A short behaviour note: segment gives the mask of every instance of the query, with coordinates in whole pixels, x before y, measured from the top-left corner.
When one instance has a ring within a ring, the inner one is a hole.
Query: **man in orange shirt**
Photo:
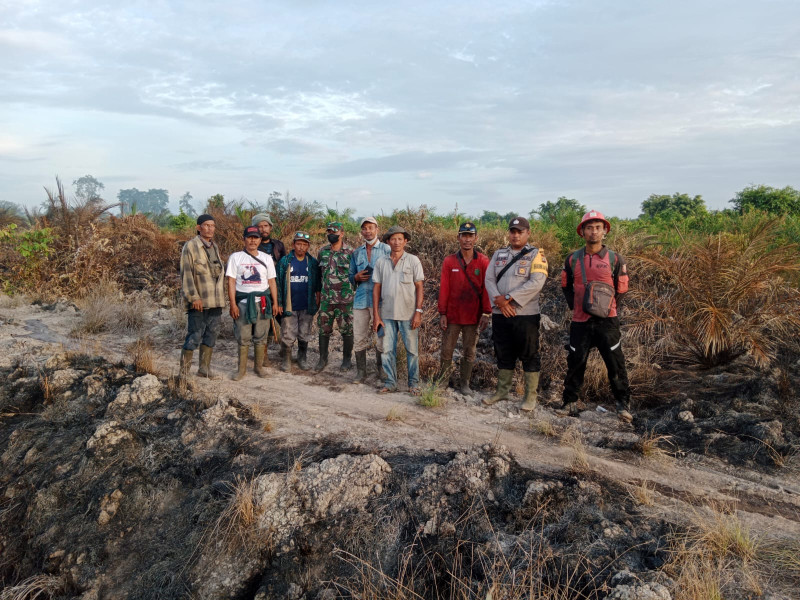
[[[474,364],[479,333],[487,329],[491,312],[491,305],[484,281],[489,261],[488,257],[474,249],[477,237],[477,229],[473,222],[465,222],[458,229],[459,251],[446,257],[442,265],[438,306],[441,327],[444,331],[440,357],[440,368],[438,379],[443,382],[449,377],[452,367],[452,358],[459,335],[463,333],[459,384],[457,390],[464,395],[472,395],[469,383]]]
[[[573,315],[570,331],[568,366],[564,384],[562,411],[571,416],[578,416],[577,399],[582,386],[588,357],[591,349],[596,346],[605,363],[619,418],[625,422],[631,422],[633,418],[630,412],[630,391],[624,356],[621,347],[621,335],[618,311],[622,298],[628,290],[629,276],[624,258],[610,250],[603,244],[603,240],[612,227],[600,211],[588,211],[577,228],[578,234],[586,240],[585,247],[569,255],[566,260],[562,274],[562,289]]]

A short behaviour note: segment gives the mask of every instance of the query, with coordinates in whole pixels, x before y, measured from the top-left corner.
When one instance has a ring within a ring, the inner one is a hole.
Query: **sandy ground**
[[[482,393],[469,400],[448,389],[445,406],[435,409],[420,407],[408,393],[377,395],[372,352],[367,360],[371,375],[368,384],[352,384],[355,369],[343,375],[338,369],[341,359],[337,332],[328,369],[317,375],[294,368],[291,374],[276,369],[278,346],[271,343],[269,351],[272,362],[267,379],[253,376],[251,358],[248,375],[240,382],[229,381],[228,374],[234,370],[235,343],[228,335],[218,342],[212,365],[225,377],[221,381],[196,380],[203,391],[212,396],[227,396],[257,407],[256,411],[277,443],[301,449],[304,443],[329,437],[357,449],[381,452],[455,451],[488,443],[506,445],[522,466],[547,474],[571,470],[576,450],[560,442],[558,435],[550,437],[540,434],[541,422],[549,421],[557,432],[573,429],[580,432],[586,444],[589,469],[600,475],[634,487],[647,480],[655,487],[654,505],[648,509],[651,516],[682,524],[710,504],[735,509],[757,535],[800,538],[800,477],[796,463],[775,476],[731,466],[709,457],[689,453],[655,460],[631,451],[607,450],[608,440],[635,441],[639,436],[634,425],[621,424],[612,412],[585,411],[578,419],[555,416],[552,398],[530,415],[519,413],[519,399],[484,408],[481,403]],[[76,337],[70,334],[79,317],[74,308],[63,304],[49,310],[36,306],[20,305],[5,299],[0,306],[0,367],[24,360],[38,360],[65,349],[101,355],[112,361],[131,359],[127,347],[135,337],[106,334]],[[163,376],[176,372],[182,339],[167,339],[164,332],[174,321],[174,311],[163,307],[153,312],[154,326],[150,333],[155,343],[157,368]],[[315,363],[318,355],[311,351],[310,362]],[[387,421],[390,412],[396,419]]]

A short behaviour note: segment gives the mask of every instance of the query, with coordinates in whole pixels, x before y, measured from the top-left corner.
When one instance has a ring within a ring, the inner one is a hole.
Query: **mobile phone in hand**
[[[384,326],[380,324],[376,332],[378,337],[380,338],[384,337],[385,332],[384,330]]]

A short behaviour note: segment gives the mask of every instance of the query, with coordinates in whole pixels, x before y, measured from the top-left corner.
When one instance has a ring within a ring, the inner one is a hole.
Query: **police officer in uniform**
[[[486,272],[485,286],[492,303],[492,333],[498,368],[498,385],[495,394],[483,400],[484,404],[491,405],[508,397],[517,360],[522,363],[525,385],[525,394],[521,409],[525,411],[533,411],[537,404],[537,391],[540,373],[539,332],[540,318],[539,295],[547,277],[548,269],[547,262],[541,250],[528,244],[530,237],[530,224],[524,217],[514,217],[509,223],[509,245],[498,250],[493,255]]]

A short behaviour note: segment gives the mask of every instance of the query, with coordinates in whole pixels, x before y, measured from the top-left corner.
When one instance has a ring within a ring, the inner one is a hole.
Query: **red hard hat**
[[[585,223],[591,221],[598,220],[603,222],[605,226],[606,233],[610,232],[611,227],[610,223],[600,211],[591,210],[585,214],[577,227],[577,232],[582,238],[583,236],[582,230]]]

